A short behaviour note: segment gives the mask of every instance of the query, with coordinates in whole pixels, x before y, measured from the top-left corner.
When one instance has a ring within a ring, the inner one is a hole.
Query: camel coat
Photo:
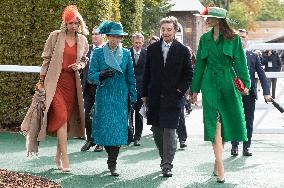
[[[61,73],[63,60],[63,54],[65,45],[65,41],[66,33],[60,30],[55,31],[51,32],[45,44],[44,50],[42,54],[43,62],[40,73],[41,76],[45,75],[44,86],[46,93],[46,100],[45,102],[46,110],[44,111],[43,124],[38,137],[38,142],[44,139],[46,135],[47,123],[47,114],[55,93],[57,85],[58,80]],[[75,71],[77,98],[76,103],[69,122],[69,126],[68,137],[80,137],[84,138],[85,136],[84,110],[82,90],[79,73],[78,71]],[[87,55],[89,49],[88,42],[85,36],[77,33],[77,58],[76,63],[80,64],[84,68],[88,60]]]

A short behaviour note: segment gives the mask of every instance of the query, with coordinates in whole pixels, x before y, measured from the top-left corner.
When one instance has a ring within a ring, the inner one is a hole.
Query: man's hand
[[[192,105],[193,103],[196,107],[197,105],[197,99],[198,93],[192,93],[192,98],[191,96],[192,100]]]
[[[264,95],[264,98],[265,102],[271,102],[272,100],[272,99],[271,95]]]
[[[141,98],[145,107],[148,108],[147,103],[148,98],[147,97],[143,97]]]

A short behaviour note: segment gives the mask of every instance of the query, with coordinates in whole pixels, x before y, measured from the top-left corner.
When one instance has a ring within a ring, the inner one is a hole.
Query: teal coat
[[[246,127],[244,114],[241,97],[233,82],[235,74],[232,68],[233,63],[238,76],[243,81],[246,88],[250,88],[250,79],[245,55],[240,38],[237,34],[232,40],[225,40],[221,33],[215,43],[213,37],[213,28],[212,30],[202,35],[200,39],[199,46],[197,53],[192,86],[192,92],[197,93],[201,90],[202,94],[203,113],[204,131],[204,141],[213,141],[215,136],[217,119],[216,117],[219,111],[221,117],[222,127],[221,129],[223,141],[245,141],[247,138]]]
[[[94,51],[92,57],[90,64],[89,71],[89,75],[88,79],[97,85],[96,97],[95,101],[96,101],[95,109],[93,119],[93,131],[92,135],[96,144],[104,146],[118,146],[127,144],[128,134],[128,94],[130,94],[132,103],[136,102],[137,98],[136,85],[136,80],[135,80],[133,64],[129,50],[122,48],[122,62],[119,66],[122,72],[115,70],[114,76],[106,79],[101,82],[99,80],[99,75],[102,70],[110,68],[109,65],[106,64],[104,55],[103,48],[99,48]]]

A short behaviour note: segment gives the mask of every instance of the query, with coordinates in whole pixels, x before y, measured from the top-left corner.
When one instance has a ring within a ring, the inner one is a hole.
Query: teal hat
[[[219,7],[207,7],[199,14],[195,14],[196,16],[209,17],[222,18],[226,18],[227,12],[228,11],[224,9]]]
[[[122,36],[125,35],[129,35],[123,31],[123,27],[121,23],[117,23],[112,21],[103,21],[96,30],[99,34],[114,35],[118,35]]]

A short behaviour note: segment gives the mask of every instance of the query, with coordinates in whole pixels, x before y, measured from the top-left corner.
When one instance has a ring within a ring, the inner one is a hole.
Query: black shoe
[[[115,170],[117,169],[110,169],[111,175],[111,176],[115,176],[115,177],[119,176],[119,173]]]
[[[185,141],[180,141],[180,148],[182,149],[186,147],[187,147],[187,144],[186,146]]]
[[[141,145],[139,141],[140,140],[134,140],[134,146],[140,146]]]
[[[103,146],[97,145],[96,146],[94,150],[94,152],[99,152],[103,151]]]
[[[162,170],[163,177],[172,177],[173,174],[172,173],[171,169],[165,168]]]
[[[86,151],[90,149],[90,147],[94,146],[95,144],[91,141],[86,141],[82,148],[81,147],[81,151]]]
[[[252,156],[252,154],[249,150],[248,147],[247,149],[243,149],[243,156]]]
[[[231,153],[232,156],[238,156],[238,146],[232,146]]]

